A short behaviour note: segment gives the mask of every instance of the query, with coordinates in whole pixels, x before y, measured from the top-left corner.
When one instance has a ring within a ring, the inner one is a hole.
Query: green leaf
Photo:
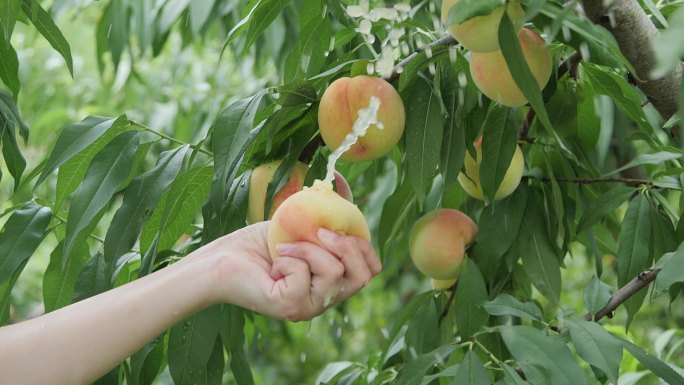
[[[121,134],[110,142],[106,147],[95,156],[87,171],[83,182],[74,194],[68,215],[64,243],[63,262],[66,267],[71,256],[72,248],[78,243],[83,243],[92,230],[115,194],[126,180],[129,175],[140,140],[140,134],[135,131],[128,131]]]
[[[518,237],[527,204],[526,189],[518,188],[512,195],[485,207],[478,222],[477,244],[473,251],[474,259],[485,277],[489,278],[494,276],[504,255],[514,244]]]
[[[674,152],[662,151],[657,153],[649,154],[640,154],[634,159],[623,166],[604,175],[605,176],[613,175],[627,169],[646,164],[651,164],[655,165],[662,164],[668,161],[681,158],[683,153]]]
[[[466,146],[466,132],[462,125],[468,114],[478,102],[478,92],[470,75],[467,60],[458,53],[456,63],[451,63],[450,57],[439,61],[439,68],[441,76],[441,93],[448,116],[445,123],[441,153],[440,170],[443,177],[445,186],[449,186],[456,182],[463,165]]]
[[[165,333],[150,342],[137,352],[130,357],[131,385],[144,385],[151,384],[157,376],[160,370],[164,356],[165,346]]]
[[[317,74],[322,69],[326,59],[324,52],[328,47],[332,33],[331,24],[327,19],[325,13],[328,5],[324,5],[322,0],[310,0],[305,7],[300,10],[300,35],[294,47],[286,59],[285,64],[284,79],[305,79]]]
[[[484,127],[482,139],[482,158],[479,171],[480,182],[485,196],[489,202],[493,202],[496,193],[507,172],[513,158],[517,145],[517,130],[513,109],[502,107],[495,107],[490,110],[484,123]]]
[[[622,345],[629,353],[651,371],[670,385],[684,385],[684,378],[668,365],[654,356],[648,353],[638,346],[626,340],[622,339]]]
[[[458,2],[450,8],[448,19],[448,25],[459,24],[474,17],[487,15],[491,14],[494,10],[502,5],[501,0],[463,0]]]
[[[188,6],[191,2],[191,0],[167,0],[164,5],[159,17],[159,33],[163,34],[169,31],[171,27],[180,17],[183,12]]]
[[[584,299],[585,305],[590,314],[594,315],[600,310],[607,305],[612,295],[612,287],[599,279],[595,273],[584,291]]]
[[[281,106],[286,107],[290,107],[305,104],[317,102],[317,93],[315,88],[311,82],[299,80],[294,80],[296,81],[283,85],[278,88],[278,93],[280,97],[278,101]]]
[[[202,28],[205,24],[211,15],[212,11],[214,7],[215,0],[195,0],[190,2],[189,7],[189,16],[192,30],[195,35],[199,35]]]
[[[4,116],[6,123],[9,124],[11,129],[18,127],[20,136],[24,139],[24,143],[28,141],[29,130],[28,126],[23,121],[21,117],[16,104],[11,95],[3,89],[0,89],[0,115]]]
[[[111,275],[106,275],[105,270],[105,263],[103,254],[98,252],[89,259],[81,271],[76,281],[74,292],[73,302],[77,302],[101,293],[109,289],[111,284],[109,284]]]
[[[407,345],[411,350],[417,354],[421,354],[429,352],[439,346],[439,315],[435,301],[433,298],[422,303],[417,312],[413,315],[408,323],[408,327],[404,338]]]
[[[44,169],[34,186],[34,190],[56,169],[96,141],[110,129],[120,126],[128,125],[127,116],[123,115],[117,118],[111,118],[90,116],[85,118],[81,122],[72,124],[64,128],[57,139],[54,147],[51,152]]]
[[[10,123],[6,121],[3,125],[3,115],[0,111],[0,129],[2,129],[2,151],[6,166],[15,181],[14,186],[15,193],[21,184],[21,177],[26,167],[26,161],[20,151],[14,129],[14,123]]]
[[[504,372],[505,383],[508,385],[525,385],[529,383],[523,380],[517,372],[511,367],[505,363],[501,363],[501,367],[503,368]]]
[[[0,325],[5,324],[9,318],[10,314],[11,298],[12,289],[14,286],[24,268],[28,262],[26,259],[16,270],[9,280],[3,283],[0,283]]]
[[[126,130],[130,129],[130,125],[126,124],[122,121],[117,122],[119,123],[114,124],[98,138],[92,143],[65,162],[59,168],[57,178],[55,208],[56,210],[60,209],[65,201],[78,187],[82,182],[91,163],[94,157],[112,141],[116,137]],[[144,148],[144,144],[138,147],[138,156]]]
[[[143,228],[140,241],[140,249],[143,254],[148,250],[155,236],[159,233],[158,250],[165,250],[170,249],[191,224],[197,212],[201,207],[208,193],[213,173],[213,167],[206,166],[204,167],[197,167],[187,171],[174,180],[170,187],[165,191],[160,200],[158,206],[153,213],[150,220],[146,222]]]
[[[460,336],[465,340],[481,329],[486,323],[488,316],[481,304],[488,300],[486,284],[483,277],[477,266],[470,258],[465,258],[462,269],[460,273],[454,300],[458,305],[458,311],[456,311],[455,320]]]
[[[257,39],[282,12],[289,4],[291,0],[260,0],[251,14],[249,20],[245,44],[241,53],[244,55]]]
[[[378,242],[383,257],[387,255],[394,244],[394,240],[410,213],[415,209],[416,196],[407,180],[395,189],[393,193],[386,199],[382,209],[378,233]]]
[[[501,23],[499,27],[498,36],[503,56],[515,82],[536,113],[537,117],[548,130],[554,132],[547,113],[539,86],[530,69],[525,59],[518,39],[518,35],[513,26],[508,14],[504,12],[501,19]]]
[[[622,227],[620,233],[617,259],[618,269],[618,285],[622,287],[647,268],[653,259],[649,252],[649,245],[651,234],[650,228],[651,214],[651,205],[647,198],[644,194],[640,194],[633,199],[628,208],[622,223]],[[632,319],[641,306],[646,295],[646,291],[642,291],[637,293],[625,302],[625,307],[628,313],[628,317],[626,328],[628,329]]]
[[[203,310],[192,317],[174,326],[170,330],[168,348],[168,361],[169,371],[175,384],[180,385],[198,384],[198,379],[204,376],[218,336],[221,315],[217,306]]]
[[[46,10],[42,8],[38,0],[22,0],[22,9],[24,13],[38,31],[64,59],[70,72],[73,78],[73,61],[69,44]]]
[[[661,295],[667,292],[671,286],[679,282],[684,282],[684,243],[682,243],[675,252],[667,253],[661,257],[655,267],[661,269],[656,278],[653,293],[653,297]]]
[[[222,342],[231,355],[231,360],[230,365],[232,373],[235,378],[238,385],[254,385],[254,380],[245,353],[245,331],[244,333],[245,321],[244,310],[236,306],[230,305],[221,305],[222,324],[223,326],[219,331]]]
[[[539,308],[533,302],[521,302],[513,296],[504,293],[497,296],[494,300],[483,303],[483,308],[491,315],[497,316],[508,315],[528,319],[541,321],[542,317],[542,314]]]
[[[620,340],[609,333],[601,326],[598,323],[586,321],[581,319],[570,319],[566,320],[572,340],[580,357],[587,362],[603,371],[613,384],[617,385],[618,381],[618,374],[622,357],[623,349]]]
[[[585,79],[595,93],[609,96],[623,113],[633,121],[646,133],[653,133],[653,129],[646,118],[642,105],[643,99],[641,95],[634,87],[629,84],[625,78],[614,73],[612,69],[605,68],[583,61],[579,65],[580,74],[580,78]]]
[[[412,86],[415,81],[419,79],[421,71],[424,71],[430,64],[438,61],[449,54],[450,47],[446,45],[435,45],[428,49],[429,53],[425,51],[420,52],[407,63],[399,77],[398,90],[403,93],[408,87]],[[365,74],[367,74],[367,68],[361,67]],[[456,91],[458,87],[454,87],[455,82],[452,86],[452,90]]]
[[[19,64],[17,54],[9,41],[6,44],[0,41],[0,79],[10,90],[13,94],[15,98],[17,97],[21,86],[18,74]]]
[[[162,195],[179,173],[185,155],[189,147],[185,145],[173,150],[162,153],[161,157],[155,167],[134,179],[125,191],[122,205],[115,213],[106,235],[103,247],[104,256],[107,267],[106,273],[111,276],[115,262],[120,256],[129,251],[136,241],[149,212],[154,209]],[[141,267],[141,275],[145,274]]]
[[[529,326],[520,325],[518,326],[501,326],[500,331],[504,341],[509,350],[519,363],[531,364],[543,368],[553,385],[586,385],[587,383],[582,370],[566,345],[561,339],[547,336],[540,331]]]
[[[4,36],[4,41],[9,43],[12,35],[19,11],[21,8],[21,0],[4,0],[0,6],[0,24],[3,28],[2,32]]]
[[[576,230],[577,234],[590,227],[594,224],[600,221],[603,217],[612,212],[631,197],[635,193],[635,188],[625,187],[611,189],[603,193],[596,198],[585,211],[585,212],[580,220]]]
[[[385,349],[383,349],[382,358],[382,362],[385,362],[389,358],[387,355],[400,332],[423,304],[427,301],[433,301],[433,292],[428,291],[412,299],[407,305],[402,308],[396,316],[392,318],[393,323],[392,328],[387,339],[387,343]]]
[[[102,73],[102,57],[105,52],[109,51],[114,65],[114,69],[118,68],[122,56],[129,44],[129,12],[128,5],[126,0],[112,0],[109,3],[98,25],[97,32],[97,43],[98,59],[100,66],[100,70]]]
[[[60,242],[55,248],[50,256],[50,261],[43,277],[43,296],[46,313],[71,304],[77,279],[81,271],[84,267],[90,256],[89,250],[87,242],[82,242],[76,245],[74,249],[67,265],[63,267],[63,257],[64,243]]]
[[[406,116],[406,127],[410,128],[404,133],[406,146],[405,159],[407,176],[418,199],[421,204],[437,172],[437,168],[439,164],[445,118],[442,112],[441,102],[438,95],[434,93],[430,84],[421,78],[407,93],[405,103],[407,107]]]
[[[464,357],[455,376],[453,384],[484,385],[489,385],[491,383],[483,364],[479,357],[471,350],[469,350]]]
[[[559,302],[562,283],[559,259],[557,253],[548,237],[543,219],[542,211],[537,207],[537,203],[534,197],[531,195],[526,210],[528,215],[525,216],[524,225],[521,230],[518,242],[518,247],[519,253],[522,257],[523,268],[532,283],[543,295],[555,303]]]
[[[210,225],[211,239],[214,239],[223,234],[225,223],[228,219],[222,216],[221,211],[226,202],[226,188],[231,186],[238,167],[248,146],[255,138],[262,126],[258,126],[253,129],[254,119],[259,110],[263,98],[268,90],[264,90],[251,97],[237,101],[222,111],[210,129],[212,137],[212,149],[214,156],[214,174],[208,203],[204,214],[205,228]],[[212,214],[216,216],[216,222],[212,221]]]
[[[399,373],[397,380],[394,384],[397,385],[410,385],[419,384],[429,369],[439,363],[445,362],[450,354],[456,349],[457,345],[443,345],[430,352],[418,356],[409,361],[402,369]]]
[[[49,208],[40,206],[32,202],[30,202],[13,213],[4,225],[4,230],[0,235],[0,285],[10,279],[20,266],[32,256],[46,234],[46,230],[50,222],[52,214]]]

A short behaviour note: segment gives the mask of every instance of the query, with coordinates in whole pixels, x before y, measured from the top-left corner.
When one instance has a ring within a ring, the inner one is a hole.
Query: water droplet
[[[343,318],[344,325],[345,324],[349,324],[350,318],[348,314],[345,314]]]
[[[185,343],[187,340],[187,336],[182,336],[181,339],[181,343]]]
[[[341,338],[342,333],[342,329],[341,328],[337,328],[336,331],[336,336],[338,339]]]
[[[366,70],[368,74],[373,74],[375,71],[375,65],[372,63],[368,63],[366,67]]]
[[[325,56],[323,57],[328,57],[330,52],[331,51],[326,51],[328,50],[324,51],[323,55]]]
[[[389,20],[393,20],[397,17],[397,13],[396,9],[390,8],[385,8],[382,7],[371,10],[370,15],[371,20],[376,21],[382,19]]]
[[[331,37],[329,45],[329,49],[327,50],[332,51],[334,49],[335,45],[335,37],[334,35],[332,36]]]
[[[433,53],[432,52],[432,48],[430,46],[426,46],[424,51],[426,55],[427,60],[428,59],[432,58]]]
[[[327,6],[325,3],[323,6],[322,18],[325,18],[327,13]]]
[[[452,46],[449,50],[449,59],[451,63],[455,63],[457,61],[458,57],[458,50],[453,47]]]
[[[368,19],[363,19],[359,24],[357,31],[362,34],[370,34],[372,26],[371,21]]]
[[[584,42],[583,42],[581,43],[580,44],[580,53],[582,57],[583,60],[590,60],[590,53],[588,45]]]
[[[435,65],[432,61],[428,66],[429,73],[434,76],[436,74],[436,70]]]
[[[302,352],[300,355],[300,361],[301,363],[305,363],[307,358],[307,356],[306,352]]]
[[[467,86],[467,76],[464,72],[460,72],[458,75],[458,83],[459,87],[464,88]]]
[[[185,321],[183,325],[183,330],[188,330],[190,326],[190,322],[189,321]]]

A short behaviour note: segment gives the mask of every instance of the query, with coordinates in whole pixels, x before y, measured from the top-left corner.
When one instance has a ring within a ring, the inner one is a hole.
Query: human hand
[[[208,245],[217,259],[217,267],[214,271],[218,302],[228,302],[274,317],[294,321],[310,319],[320,314],[328,307],[346,299],[368,284],[371,278],[381,271],[381,262],[369,242],[361,238],[341,235],[325,229],[319,229],[318,236],[325,248],[309,242],[300,242],[278,245],[280,256],[273,262],[270,257],[267,244],[268,222],[260,222],[232,233]]]

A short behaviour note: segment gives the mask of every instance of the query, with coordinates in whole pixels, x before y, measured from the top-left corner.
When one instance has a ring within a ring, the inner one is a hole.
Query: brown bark
[[[668,119],[677,112],[679,105],[679,89],[682,79],[683,68],[681,62],[674,71],[659,79],[652,79],[650,74],[655,66],[656,62],[652,49],[654,38],[660,33],[636,0],[617,0],[610,2],[599,0],[583,0],[583,6],[586,14],[589,19],[609,30],[614,36],[623,54],[632,65],[636,71],[637,86],[644,92],[664,119]]]

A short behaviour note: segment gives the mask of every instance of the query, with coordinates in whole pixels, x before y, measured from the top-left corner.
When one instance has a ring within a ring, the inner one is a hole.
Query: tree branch
[[[661,269],[655,269],[653,270],[648,270],[641,273],[636,277],[617,291],[610,299],[607,305],[594,315],[590,313],[585,314],[584,319],[588,321],[594,321],[596,322],[606,316],[612,317],[612,312],[623,303],[635,294],[655,280]]]
[[[433,47],[439,45],[446,45],[450,46],[459,43],[451,35],[447,35],[447,36],[427,44],[421,47],[416,49],[413,53],[405,58],[401,61],[393,68],[392,73],[388,76],[384,78],[387,82],[392,82],[399,78],[400,74],[406,66],[422,52],[426,50],[429,47]]]
[[[604,27],[613,34],[625,58],[629,61],[636,71],[637,85],[653,103],[654,106],[666,121],[676,113],[679,107],[679,89],[682,79],[683,65],[679,64],[670,74],[658,79],[653,79],[650,75],[656,64],[655,56],[652,50],[653,40],[660,33],[636,0],[614,0],[607,6],[603,0],[582,0],[583,6],[588,18],[593,22]]]

